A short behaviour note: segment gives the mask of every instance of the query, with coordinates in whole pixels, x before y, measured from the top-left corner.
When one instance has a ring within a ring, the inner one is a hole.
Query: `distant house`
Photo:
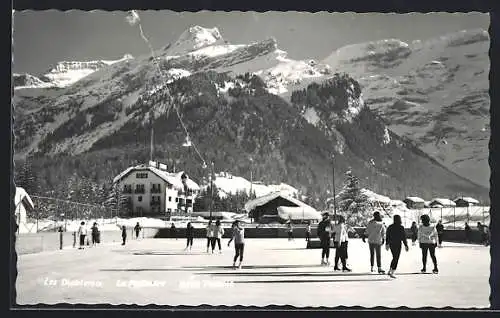
[[[131,216],[158,216],[166,213],[179,212],[185,212],[189,213],[193,211],[194,201],[199,192],[200,188],[197,183],[190,179],[185,172],[172,173],[168,172],[165,165],[150,161],[149,165],[143,164],[128,168],[114,178],[113,183],[117,185],[120,190],[121,196],[126,198],[131,204]]]
[[[249,201],[245,205],[245,210],[249,212],[249,216],[259,222],[274,222],[272,221],[283,223],[291,220],[292,222],[307,221],[315,221],[321,218],[321,214],[317,210],[301,201],[292,197],[285,193],[277,191],[257,198]]]
[[[457,207],[468,207],[472,206],[480,204],[479,203],[479,201],[473,198],[469,197],[461,197],[454,200],[454,201]]]
[[[15,205],[15,214],[16,222],[21,232],[24,232],[25,225],[27,221],[27,213],[31,213],[35,210],[34,204],[32,200],[26,191],[21,187],[16,187],[15,197],[14,201]]]
[[[361,194],[366,196],[368,201],[384,209],[389,208],[390,208],[392,200],[388,197],[383,195],[378,194],[370,190],[363,188],[361,189],[360,190]]]
[[[436,207],[438,208],[443,207],[454,207],[456,206],[455,202],[449,199],[439,198],[435,198],[431,200],[430,205],[431,208]]]
[[[406,205],[408,209],[421,209],[425,207],[425,203],[424,199],[418,197],[412,196],[406,198],[403,201]]]

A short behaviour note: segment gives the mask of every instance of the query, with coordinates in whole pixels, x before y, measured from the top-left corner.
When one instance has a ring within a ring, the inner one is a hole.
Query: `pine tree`
[[[34,195],[39,193],[39,187],[38,183],[37,176],[33,169],[33,161],[29,156],[23,163],[21,167],[18,175],[16,179],[17,179],[16,185],[25,189],[26,192],[30,195]]]
[[[107,196],[105,201],[104,204],[108,211],[110,211],[110,215],[117,215],[119,208],[118,204],[119,200],[119,188],[117,184],[113,184],[109,190],[107,192]]]
[[[366,225],[371,216],[371,205],[366,195],[362,194],[359,184],[359,178],[353,175],[351,171],[346,172],[346,177],[343,188],[337,196],[335,201],[341,213],[346,214],[346,223],[351,226],[361,226]]]

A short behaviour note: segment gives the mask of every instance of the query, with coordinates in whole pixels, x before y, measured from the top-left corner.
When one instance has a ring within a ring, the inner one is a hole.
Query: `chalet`
[[[15,214],[16,222],[18,226],[18,232],[26,232],[27,213],[32,213],[34,210],[34,205],[32,200],[26,191],[21,187],[16,187],[14,202],[15,206]]]
[[[376,207],[383,209],[387,209],[390,208],[391,204],[391,200],[389,197],[382,195],[376,193],[370,190],[362,188],[360,191],[362,195],[366,196],[367,200]]]
[[[167,213],[189,213],[193,212],[194,201],[199,193],[200,187],[183,172],[173,173],[167,171],[166,165],[151,161],[149,165],[143,164],[128,168],[114,178],[113,183],[117,185],[120,190],[120,194],[124,201],[130,204],[131,212],[131,216],[158,216]]]
[[[406,198],[403,201],[406,205],[408,209],[421,209],[425,207],[425,203],[424,199],[417,197],[411,196]]]
[[[307,221],[311,221],[315,222],[321,219],[321,214],[317,210],[301,201],[290,196],[285,192],[276,191],[249,201],[245,205],[245,210],[249,212],[249,216],[259,222],[271,222],[273,221],[283,223],[291,220],[292,222]]]
[[[468,207],[472,206],[480,204],[479,203],[479,201],[473,198],[469,197],[460,197],[454,200],[454,201],[457,207]]]
[[[432,199],[429,205],[432,208],[436,207],[437,208],[451,207],[455,207],[456,205],[454,201],[448,199],[440,198],[436,198]]]

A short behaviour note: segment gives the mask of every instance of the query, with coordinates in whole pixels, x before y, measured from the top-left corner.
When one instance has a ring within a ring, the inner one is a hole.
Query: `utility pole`
[[[251,178],[250,192],[249,197],[253,196],[252,195],[253,185],[253,160],[254,159],[250,158],[250,180]]]
[[[213,201],[213,187],[214,169],[214,164],[212,160],[211,164],[210,177],[210,185],[211,195],[210,208],[209,213],[210,211],[210,222],[212,219]]]
[[[336,195],[335,186],[335,169],[334,154],[332,154],[332,173],[333,191],[333,199],[334,217],[334,222],[336,222],[336,204],[335,199]]]

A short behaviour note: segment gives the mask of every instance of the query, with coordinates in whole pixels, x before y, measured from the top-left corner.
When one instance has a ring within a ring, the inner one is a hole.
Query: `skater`
[[[221,239],[224,234],[224,229],[221,224],[220,220],[217,220],[214,229],[214,236],[212,239],[211,248],[212,246],[212,255],[214,252],[216,243],[218,244],[219,252],[220,253],[222,253],[221,246]]]
[[[122,227],[122,244],[120,245],[124,246],[126,242],[127,234],[126,228],[124,224]]]
[[[411,234],[412,244],[414,247],[416,244],[416,242],[418,238],[418,229],[416,221],[412,222],[411,230]]]
[[[388,273],[391,278],[396,278],[394,274],[397,268],[402,246],[401,247],[401,243],[403,243],[407,252],[409,249],[407,242],[406,233],[402,223],[400,215],[393,215],[393,223],[387,228],[386,239],[386,250],[390,250],[392,255],[392,259]]]
[[[306,227],[306,242],[309,242],[310,241],[311,231],[311,225],[309,221]]]
[[[470,237],[471,239],[471,229],[467,222],[465,222],[465,228],[464,226],[465,235],[465,239],[468,244],[471,240]]]
[[[480,233],[481,238],[481,242],[479,242],[483,245],[488,246],[488,227],[484,225],[479,222],[477,226]]]
[[[427,255],[429,251],[434,266],[433,273],[438,274],[437,258],[436,260],[435,250],[437,243],[438,234],[436,228],[430,224],[430,217],[427,215],[422,215],[421,218],[422,224],[419,229],[419,239],[420,247],[422,250],[422,259],[423,267],[421,271],[423,273],[427,272],[426,271]]]
[[[172,238],[175,238],[177,241],[177,231],[175,226],[173,222],[171,225],[170,231],[171,231]]]
[[[438,235],[438,247],[441,248],[442,248],[442,244],[444,231],[444,227],[442,223],[442,220],[439,220],[437,226],[436,224],[436,228]]]
[[[98,238],[99,232],[98,227],[96,222],[95,221],[91,229],[92,242],[92,246],[95,246],[98,242]]]
[[[206,230],[207,244],[206,248],[206,252],[209,253],[209,249],[212,242],[212,240],[214,236],[214,228],[212,224],[212,220],[209,220]]]
[[[234,239],[235,251],[235,255],[233,261],[233,268],[236,268],[236,262],[239,257],[239,263],[238,268],[240,268],[241,270],[242,265],[244,250],[244,244],[245,246],[244,237],[244,228],[239,224],[241,223],[237,220],[233,222],[232,231],[232,236],[228,243],[228,247],[230,244]]]
[[[323,220],[319,224],[317,230],[317,234],[320,239],[321,246],[322,250],[321,259],[321,265],[329,265],[330,246],[331,236],[333,231],[332,224],[327,211],[323,215]]]
[[[363,238],[362,237],[363,242],[366,242],[366,236],[368,239],[370,254],[371,272],[374,272],[374,258],[376,254],[377,265],[379,274],[383,274],[386,272],[382,269],[381,262],[381,247],[384,243],[386,230],[379,212],[374,212],[372,220],[367,224]]]
[[[137,239],[139,238],[139,234],[142,229],[142,228],[139,223],[140,222],[137,222],[134,228],[136,236],[136,240]]]
[[[347,255],[348,239],[348,235],[347,228],[345,223],[345,219],[343,216],[339,216],[338,220],[338,224],[334,226],[335,240],[334,238],[336,250],[335,257],[334,270],[336,271],[340,270],[338,267],[339,258],[342,264],[342,272],[352,272],[347,266]]]
[[[186,233],[187,243],[185,250],[186,250],[189,248],[190,251],[192,249],[194,233],[194,229],[190,221],[187,225],[186,229]]]
[[[288,239],[289,241],[293,240],[293,228],[291,220],[288,223],[287,227],[288,229]]]
[[[85,226],[85,222],[82,221],[78,230],[79,244],[79,249],[84,249],[85,242],[85,238],[87,234],[87,230]]]

